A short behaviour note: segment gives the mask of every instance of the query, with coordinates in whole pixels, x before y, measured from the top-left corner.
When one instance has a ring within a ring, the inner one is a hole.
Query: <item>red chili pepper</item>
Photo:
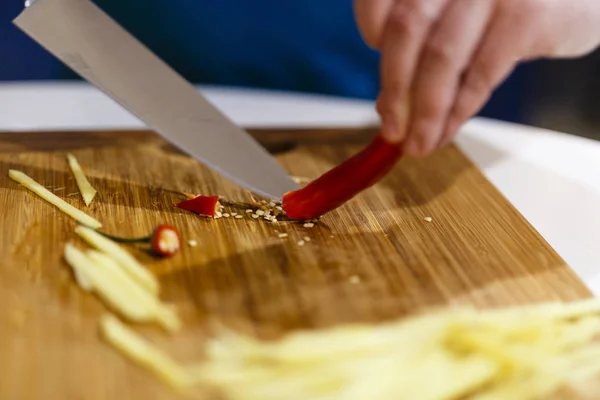
[[[172,256],[181,248],[181,242],[179,234],[176,228],[170,225],[159,225],[154,231],[151,237],[151,244],[155,252],[162,256]]]
[[[214,217],[220,206],[219,201],[219,196],[196,196],[196,197],[183,201],[179,203],[175,204],[176,207],[184,209],[206,216]]]
[[[175,227],[170,225],[164,224],[157,226],[150,236],[131,238],[127,238],[116,236],[97,230],[95,231],[115,241],[123,243],[149,243],[156,254],[167,257],[174,255],[181,248],[181,241],[179,233]]]
[[[366,148],[324,174],[301,189],[286,193],[283,198],[282,207],[289,218],[299,220],[306,220],[318,217],[342,205],[359,193],[373,185],[386,175],[394,166],[402,155],[401,145],[387,141],[378,134]]]

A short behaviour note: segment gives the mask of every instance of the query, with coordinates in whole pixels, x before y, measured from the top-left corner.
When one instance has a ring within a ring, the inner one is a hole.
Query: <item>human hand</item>
[[[406,155],[423,156],[449,143],[461,125],[480,110],[496,87],[510,74],[519,61],[545,57],[574,57],[588,54],[600,44],[600,2],[595,0],[354,0],[355,14],[358,26],[367,44],[381,51],[381,89],[377,102],[377,110],[382,120],[382,135],[390,141],[403,143]]]

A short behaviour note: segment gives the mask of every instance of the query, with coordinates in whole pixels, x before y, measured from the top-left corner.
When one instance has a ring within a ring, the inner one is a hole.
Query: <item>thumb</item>
[[[354,0],[354,12],[357,25],[360,32],[363,38],[368,45],[373,48],[379,48],[384,27],[390,10],[395,1],[396,0]]]

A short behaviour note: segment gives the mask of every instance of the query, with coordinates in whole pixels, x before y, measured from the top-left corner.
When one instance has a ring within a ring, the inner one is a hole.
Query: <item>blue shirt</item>
[[[379,87],[379,54],[364,43],[356,26],[351,0],[98,0],[94,1],[100,7],[188,80],[195,83],[243,86],[310,92],[369,99],[376,99]],[[15,17],[22,8],[23,0],[3,0],[9,2],[8,9],[0,10],[0,80],[25,79],[80,79],[75,74],[34,43],[16,28],[4,23]],[[517,120],[516,112],[520,109],[515,92],[505,85],[488,106],[487,112],[500,119]],[[502,100],[500,105],[492,104],[498,97]]]

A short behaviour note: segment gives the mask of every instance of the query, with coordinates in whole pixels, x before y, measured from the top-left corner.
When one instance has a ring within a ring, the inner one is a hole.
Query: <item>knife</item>
[[[298,185],[267,151],[246,132],[236,125],[207,100],[200,92],[89,0],[27,0],[25,8],[13,22],[25,33],[65,64],[102,91],[175,146],[217,172],[255,193],[267,197],[280,200],[287,191],[298,189]]]

